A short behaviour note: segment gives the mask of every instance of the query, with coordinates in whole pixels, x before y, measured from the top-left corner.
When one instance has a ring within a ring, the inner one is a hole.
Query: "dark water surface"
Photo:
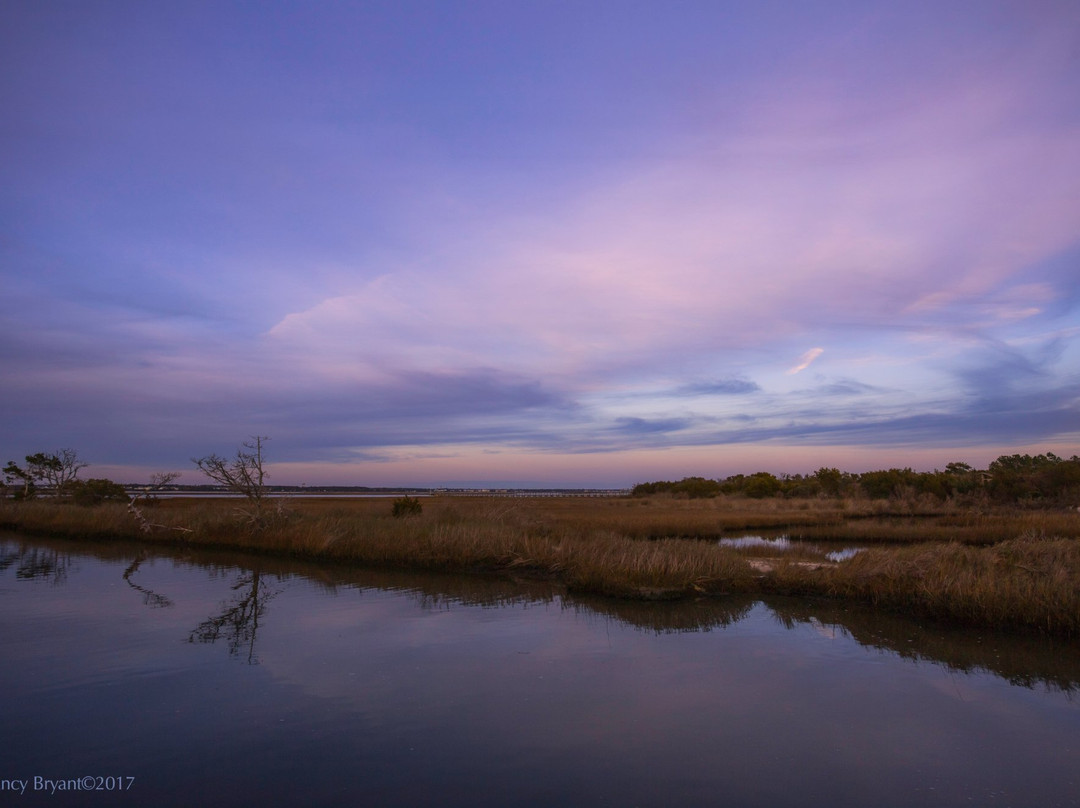
[[[551,805],[900,806],[1080,806],[1080,649],[1077,644],[948,630],[854,608],[806,601],[736,599],[675,605],[572,599],[545,583],[364,571],[246,556],[38,540],[0,534],[0,805],[348,805],[547,806]],[[124,791],[52,791],[44,781],[110,777],[121,778]]]

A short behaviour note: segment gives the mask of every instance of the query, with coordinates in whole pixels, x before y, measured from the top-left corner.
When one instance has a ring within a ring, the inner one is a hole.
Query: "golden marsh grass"
[[[966,514],[945,509],[918,516],[882,518],[879,503],[814,500],[792,501],[561,498],[539,499],[439,497],[424,500],[421,515],[393,519],[391,499],[286,500],[284,516],[257,532],[244,527],[231,500],[166,500],[145,512],[157,528],[145,534],[121,504],[89,509],[48,502],[0,503],[0,525],[29,532],[86,539],[126,539],[223,547],[365,565],[537,576],[558,581],[571,591],[627,598],[663,599],[774,592],[865,601],[886,609],[967,624],[1080,637],[1080,513],[1003,511],[995,514]],[[758,529],[879,544],[837,564],[809,549],[778,555],[765,548],[726,548],[714,540],[725,533]]]

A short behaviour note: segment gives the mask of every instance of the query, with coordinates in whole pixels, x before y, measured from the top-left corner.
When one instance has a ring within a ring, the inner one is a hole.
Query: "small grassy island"
[[[1080,638],[1080,515],[1073,501],[1080,478],[1080,458],[1003,456],[984,472],[954,463],[944,472],[920,473],[898,469],[855,475],[824,468],[813,475],[777,478],[769,474],[640,484],[630,495],[601,497],[506,497],[442,494],[416,498],[277,497],[261,483],[241,499],[143,498],[127,503],[122,491],[87,500],[85,485],[109,482],[92,480],[72,490],[84,496],[0,499],[0,527],[23,532],[88,540],[135,539],[148,542],[222,547],[355,564],[548,578],[575,592],[590,592],[617,598],[670,599],[773,593],[857,600],[896,612],[974,626]],[[748,533],[785,538],[784,543],[720,541]]]

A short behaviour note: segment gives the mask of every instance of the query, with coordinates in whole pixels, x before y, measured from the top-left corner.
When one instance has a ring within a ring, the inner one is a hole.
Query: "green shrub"
[[[780,480],[769,472],[757,472],[749,477],[746,481],[743,490],[744,494],[749,497],[759,499],[769,497],[773,497],[779,494],[782,486]]]
[[[96,479],[92,478],[85,481],[79,480],[74,480],[67,484],[67,490],[76,504],[86,506],[94,506],[106,501],[128,502],[129,498],[123,486],[108,479]]]

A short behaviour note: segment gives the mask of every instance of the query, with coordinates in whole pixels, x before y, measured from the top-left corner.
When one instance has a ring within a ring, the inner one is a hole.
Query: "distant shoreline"
[[[631,489],[555,488],[435,488],[411,487],[320,486],[266,486],[266,495],[270,497],[313,498],[378,498],[404,496],[435,497],[439,496],[530,497],[618,497],[631,495]],[[153,495],[159,498],[245,498],[241,495],[222,486],[191,485],[187,486],[179,485],[152,491]],[[149,492],[148,487],[144,485],[124,484],[124,488],[131,496],[139,496]]]

